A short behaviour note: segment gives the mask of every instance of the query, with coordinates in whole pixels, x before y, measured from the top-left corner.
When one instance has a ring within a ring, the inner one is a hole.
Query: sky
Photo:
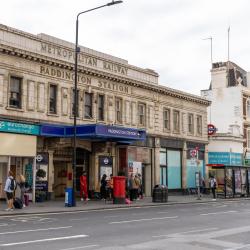
[[[79,16],[79,43],[83,46],[128,60],[129,64],[139,67],[154,69],[159,75],[159,84],[193,94],[200,95],[200,91],[209,87],[210,81],[211,57],[210,40],[203,40],[212,36],[213,46],[213,62],[226,61],[228,57],[228,29],[230,25],[230,60],[234,62],[247,71],[250,71],[250,61],[248,57],[250,53],[250,17],[249,13],[250,7],[250,0],[137,0],[123,0],[123,3],[93,11]],[[34,34],[45,33],[70,42],[75,43],[75,22],[77,13],[108,3],[112,0],[32,0],[2,0],[0,7],[0,23]]]

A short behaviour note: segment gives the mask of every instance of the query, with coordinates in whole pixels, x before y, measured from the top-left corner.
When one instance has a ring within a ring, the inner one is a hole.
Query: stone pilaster
[[[182,187],[184,190],[187,186],[187,147],[186,142],[184,142],[182,154]]]

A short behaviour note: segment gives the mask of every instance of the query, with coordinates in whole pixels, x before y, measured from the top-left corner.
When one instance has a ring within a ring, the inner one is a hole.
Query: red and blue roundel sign
[[[216,131],[217,130],[215,126],[212,124],[208,124],[208,134],[209,136],[213,135]]]

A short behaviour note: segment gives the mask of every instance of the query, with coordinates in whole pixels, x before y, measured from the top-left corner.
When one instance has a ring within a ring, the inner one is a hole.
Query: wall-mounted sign
[[[208,127],[208,135],[210,136],[216,133],[217,129],[216,128],[213,124],[209,124],[207,125]]]
[[[15,133],[26,134],[35,135],[39,135],[40,129],[41,128],[37,125],[30,124],[18,123],[7,121],[0,121],[0,132],[8,132]]]
[[[208,152],[208,163],[211,164],[216,164],[233,165],[242,165],[242,154],[240,153],[221,152],[220,152]]]

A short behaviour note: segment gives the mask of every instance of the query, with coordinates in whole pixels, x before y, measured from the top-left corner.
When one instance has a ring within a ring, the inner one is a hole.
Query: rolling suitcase
[[[14,202],[13,204],[16,209],[22,209],[23,207],[23,203],[21,199],[17,198],[16,199],[15,197]]]

